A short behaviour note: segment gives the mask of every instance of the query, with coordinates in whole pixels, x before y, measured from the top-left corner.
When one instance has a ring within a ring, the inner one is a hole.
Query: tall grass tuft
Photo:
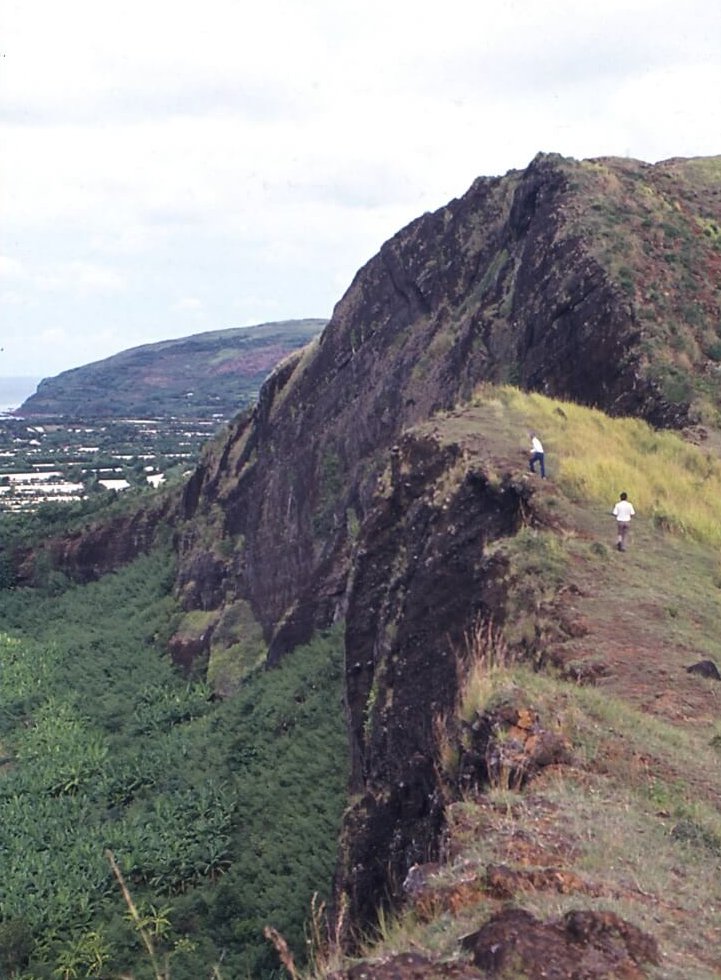
[[[459,656],[458,717],[465,722],[471,722],[477,711],[487,703],[495,688],[498,674],[506,671],[513,661],[512,653],[500,629],[495,626],[492,620],[478,619],[466,633],[464,641],[464,649]]]

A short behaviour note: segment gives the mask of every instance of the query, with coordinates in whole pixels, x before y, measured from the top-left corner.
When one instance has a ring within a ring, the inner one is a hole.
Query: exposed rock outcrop
[[[409,436],[398,448],[394,474],[366,520],[355,557],[347,611],[346,647],[347,696],[352,765],[351,791],[361,797],[348,816],[342,845],[344,870],[340,886],[354,922],[370,922],[381,894],[392,900],[400,894],[400,884],[410,864],[433,859],[437,851],[444,801],[435,764],[436,722],[451,712],[457,698],[458,658],[467,631],[476,619],[503,616],[503,561],[486,555],[486,544],[519,530],[529,489],[511,481],[492,488],[484,474],[466,467],[453,448]],[[448,483],[448,473],[456,466],[456,483]]]
[[[496,488],[481,474],[466,474],[447,502],[438,502],[443,475],[458,465],[453,453],[423,441],[402,440],[404,430],[469,397],[480,380],[505,381],[664,425],[685,425],[694,420],[693,385],[680,384],[675,361],[658,370],[652,353],[668,347],[664,332],[678,312],[672,286],[686,270],[667,261],[666,238],[644,241],[644,224],[663,213],[670,225],[686,227],[706,311],[718,310],[715,239],[698,230],[720,209],[694,197],[695,169],[675,164],[655,168],[629,161],[572,161],[540,154],[525,171],[477,180],[463,197],[403,228],[356,276],[317,344],[283,363],[264,386],[255,411],[237,422],[222,448],[209,453],[185,491],[181,512],[179,589],[186,609],[212,610],[239,596],[249,603],[266,638],[271,664],[317,629],[347,618],[347,690],[354,791],[362,799],[348,817],[343,838],[343,886],[357,924],[367,923],[380,895],[395,895],[409,865],[435,855],[442,807],[432,763],[433,716],[448,710],[457,694],[453,647],[477,615],[500,615],[499,570],[484,558],[484,541],[519,529],[524,489],[507,484]],[[713,346],[696,331],[698,359]],[[668,287],[651,296],[651,285]]]
[[[93,581],[149,551],[158,541],[169,537],[168,522],[172,520],[174,505],[170,497],[163,496],[156,499],[152,505],[118,514],[110,519],[97,520],[83,526],[71,535],[49,538],[31,548],[19,549],[14,556],[17,585],[37,585],[50,570],[59,569],[75,581],[82,583]]]
[[[265,384],[255,411],[232,427],[226,443],[209,454],[188,486],[182,504],[180,588],[187,608],[206,608],[235,593],[250,601],[269,645],[271,660],[346,612],[346,587],[355,530],[366,518],[388,451],[405,428],[469,396],[480,380],[504,381],[597,406],[613,414],[635,414],[661,425],[683,425],[695,415],[692,359],[707,391],[713,375],[706,370],[717,350],[705,323],[719,312],[717,228],[721,215],[719,198],[697,194],[705,171],[692,160],[653,167],[627,160],[574,161],[542,153],[525,169],[497,178],[479,178],[462,198],[416,220],[387,242],[356,276],[317,344],[288,359]],[[198,528],[204,523],[241,556],[218,564],[203,592],[193,571],[207,546]],[[674,361],[667,336],[672,327],[691,353]],[[694,309],[680,297],[690,269],[695,276]],[[681,241],[686,252],[669,262],[669,241]],[[669,236],[652,235],[647,229],[663,217]],[[711,185],[719,163],[708,161]]]
[[[647,975],[646,964],[658,964],[660,960],[659,950],[654,939],[614,913],[579,910],[570,911],[557,921],[542,923],[524,909],[510,908],[493,917],[477,932],[466,937],[462,945],[472,952],[473,963],[482,969],[485,976],[524,976],[530,979],[579,977],[621,977],[640,980]]]

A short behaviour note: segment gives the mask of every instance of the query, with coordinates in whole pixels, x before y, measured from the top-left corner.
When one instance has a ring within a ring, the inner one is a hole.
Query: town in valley
[[[0,511],[9,512],[31,511],[46,503],[64,503],[82,500],[94,494],[119,493],[134,489],[150,491],[170,481],[181,479],[193,469],[202,447],[224,423],[223,418],[141,418],[86,420],[55,418],[25,418],[9,413],[0,415]]]

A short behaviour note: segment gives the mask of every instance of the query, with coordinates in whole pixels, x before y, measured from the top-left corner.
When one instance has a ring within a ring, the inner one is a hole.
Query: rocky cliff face
[[[357,548],[349,591],[346,632],[348,717],[352,763],[351,792],[358,796],[347,817],[343,843],[343,870],[338,883],[354,922],[370,923],[380,899],[394,899],[410,865],[436,859],[444,801],[435,766],[438,722],[453,712],[464,640],[478,621],[504,622],[506,565],[500,554],[489,555],[489,545],[514,534],[529,517],[531,493],[527,485],[510,477],[493,484],[483,470],[472,464],[458,445],[443,445],[427,434],[406,436],[396,450],[386,486],[368,515]]]
[[[173,504],[168,496],[157,497],[153,505],[137,510],[128,510],[109,518],[100,518],[60,537],[51,537],[31,547],[17,546],[11,559],[15,569],[16,583],[23,586],[40,585],[50,570],[58,569],[78,583],[89,583],[130,562],[141,554],[148,552],[161,538],[169,540],[168,524],[173,518]]]
[[[620,160],[579,162],[541,155],[524,171],[476,181],[466,195],[403,229],[358,273],[318,342],[284,362],[264,387],[255,410],[232,427],[225,444],[208,453],[183,497],[180,588],[186,608],[219,609],[229,596],[240,594],[250,602],[269,642],[271,660],[347,610],[346,584],[356,527],[364,521],[389,450],[405,428],[467,397],[481,380],[505,381],[602,408],[613,414],[638,414],[657,424],[680,425],[715,407],[716,353],[720,358],[718,269],[721,258],[721,206],[715,181],[721,174],[721,160],[674,162],[656,167]],[[654,220],[666,221],[661,242]],[[676,348],[665,342],[673,328]],[[676,249],[669,260],[667,236]]]
[[[502,574],[486,555],[484,543],[515,532],[528,508],[522,486],[494,485],[482,471],[465,473],[444,497],[441,487],[461,464],[450,449],[402,435],[411,426],[468,398],[479,381],[504,381],[663,425],[683,425],[717,409],[717,360],[721,359],[718,271],[721,260],[720,161],[676,161],[653,167],[627,160],[574,161],[540,154],[525,171],[477,180],[463,197],[400,230],[357,275],[318,342],[284,362],[265,385],[255,410],[236,422],[224,443],[208,454],[184,492],[181,515],[179,590],[185,607],[218,614],[239,597],[252,609],[268,646],[269,662],[339,618],[347,619],[347,698],[356,803],[346,823],[339,885],[356,923],[368,922],[380,894],[394,895],[407,867],[434,854],[442,806],[433,772],[433,717],[450,709],[456,693],[455,650],[475,617],[503,616]],[[200,644],[212,652],[212,621]]]

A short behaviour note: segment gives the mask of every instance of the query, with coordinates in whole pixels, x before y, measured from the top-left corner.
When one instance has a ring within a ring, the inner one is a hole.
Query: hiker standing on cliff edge
[[[618,501],[613,508],[612,514],[616,517],[618,534],[617,543],[617,551],[626,551],[627,537],[631,519],[635,514],[634,506],[628,501],[626,492],[622,492]]]
[[[540,462],[540,476],[545,479],[544,449],[541,442],[535,432],[530,432],[531,445],[529,459],[529,468],[532,472],[536,473],[535,466],[536,462]]]

